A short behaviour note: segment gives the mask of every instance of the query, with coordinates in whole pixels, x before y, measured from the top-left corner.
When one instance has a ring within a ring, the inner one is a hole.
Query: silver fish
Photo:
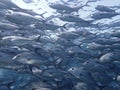
[[[20,46],[30,43],[32,43],[33,40],[29,38],[22,37],[18,36],[6,36],[5,38],[4,36],[0,42],[1,45],[9,45],[12,46],[10,45]]]
[[[77,16],[71,15],[65,14],[67,15],[60,16],[59,19],[64,21],[77,23],[89,23],[93,22],[93,20],[91,21],[92,20],[88,21],[87,21]]]
[[[10,13],[6,14],[5,18],[9,21],[16,24],[25,25],[29,25],[36,22],[41,22],[40,18],[37,18],[27,13],[21,12],[17,12],[11,11]]]
[[[36,28],[43,30],[55,30],[59,28],[67,28],[65,26],[67,25],[65,24],[62,26],[57,25],[49,23],[41,23],[43,22],[35,24]]]
[[[0,22],[0,29],[3,30],[16,30],[20,28],[16,25],[8,23],[2,22]]]
[[[104,12],[114,12],[116,11],[112,9],[107,6],[101,5],[97,5],[95,8],[96,10]]]
[[[76,12],[81,8],[84,6],[74,7],[68,5],[62,4],[52,3],[48,6],[54,9],[59,10],[65,12],[70,12],[68,13],[75,12],[76,10]]]
[[[107,53],[100,57],[100,62],[105,63],[109,63],[114,61],[118,61],[120,57],[120,53],[118,52],[110,52],[108,53]]]
[[[43,57],[42,57],[39,55],[33,52],[24,52],[22,53],[17,55],[13,57],[13,60],[20,63],[28,65],[38,66],[43,65],[41,64],[47,65],[51,63],[53,62],[51,62],[47,59]]]
[[[104,19],[108,18],[109,19],[115,16],[120,15],[120,13],[114,12],[97,12],[93,14],[92,13],[91,18],[98,20],[99,19]]]

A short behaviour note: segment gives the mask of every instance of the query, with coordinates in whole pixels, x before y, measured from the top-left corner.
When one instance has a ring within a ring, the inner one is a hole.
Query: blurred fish
[[[56,80],[60,81],[64,78],[62,77],[66,77],[64,76],[68,73],[66,72],[65,71],[54,68],[50,68],[45,70],[40,74],[44,77],[42,78],[46,78],[47,80],[47,77],[50,81],[51,79],[56,81],[58,81]]]
[[[55,30],[61,28],[67,29],[66,28],[65,26],[67,25],[65,24],[61,26],[49,23],[41,23],[43,22],[35,24],[35,27],[42,30]]]
[[[100,72],[109,71],[109,68],[103,65],[100,65],[102,64],[98,62],[100,61],[94,60],[89,60],[87,61],[86,61],[83,63],[84,67],[92,73],[93,72]]]
[[[97,5],[95,8],[96,10],[104,12],[114,12],[116,11],[112,9],[107,6],[101,5]]]
[[[34,81],[29,84],[31,85],[28,85],[31,90],[54,90],[54,88],[52,88],[52,86],[48,83],[47,83],[40,81]]]
[[[93,41],[98,44],[105,45],[111,45],[116,43],[120,43],[120,39],[118,38],[112,38],[114,39],[110,38],[99,38],[96,40],[97,39],[93,40]]]
[[[98,20],[99,19],[107,19],[105,18],[110,19],[115,16],[120,15],[120,13],[114,12],[95,12],[97,13],[93,13],[91,16],[91,18]]]
[[[87,85],[87,84],[83,82],[80,82],[78,83],[74,86],[72,90],[90,90],[91,88],[91,87]]]
[[[118,52],[109,52],[100,57],[100,62],[105,63],[109,63],[115,61],[119,61],[120,55],[120,53]]]
[[[37,54],[33,52],[25,52],[21,53],[13,57],[13,60],[20,63],[33,66],[39,66],[44,64],[45,65],[51,64],[52,62],[45,58],[40,56],[40,55]]]
[[[112,37],[116,37],[120,38],[120,31],[117,30],[117,31],[112,32],[111,35]]]
[[[26,3],[32,3],[34,1],[32,0],[22,0]]]
[[[79,17],[74,15],[70,15],[66,14],[67,15],[60,16],[59,19],[64,21],[77,23],[88,23],[86,24],[93,22],[93,20],[87,21]]]
[[[102,50],[106,49],[110,47],[109,45],[105,45],[93,43],[89,43],[87,47],[87,49],[96,50]]]
[[[81,81],[85,82],[87,84],[95,87],[96,85],[96,81],[95,83],[94,79],[87,70],[83,67],[76,68],[74,67],[69,69],[68,68],[68,72],[69,72],[75,77]]]
[[[106,86],[114,80],[110,77],[109,76],[107,73],[95,72],[91,72],[91,74],[94,79],[98,85],[98,86],[100,89],[100,90],[104,89],[105,85]]]
[[[5,38],[4,36],[0,42],[1,45],[6,45],[11,46],[12,45],[16,46],[20,46],[30,43],[32,43],[33,40],[29,38],[22,37],[18,36],[5,36]]]
[[[76,12],[81,8],[84,6],[79,6],[73,7],[68,5],[55,3],[52,3],[48,6],[50,7],[57,10],[58,11],[65,12],[63,13],[67,12],[71,13],[72,12]]]
[[[10,13],[6,14],[5,18],[9,21],[16,24],[21,25],[31,25],[33,23],[37,22],[41,22],[40,18],[36,18],[36,17],[31,15],[27,13],[21,12],[10,11]]]
[[[70,39],[74,39],[78,37],[79,35],[79,34],[72,32],[63,32],[65,33],[61,33],[61,34],[57,36],[63,38],[64,38],[68,40]]]
[[[16,30],[20,28],[16,25],[10,23],[0,22],[0,29],[3,30]]]
[[[13,47],[2,47],[1,46],[0,51],[8,54],[15,54],[13,55],[23,52],[19,49],[21,48]]]

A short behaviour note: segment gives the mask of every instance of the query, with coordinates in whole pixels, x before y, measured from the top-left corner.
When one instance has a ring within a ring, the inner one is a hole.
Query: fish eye
[[[50,75],[53,75],[52,71],[51,73],[50,71]]]
[[[69,18],[72,18],[72,16],[69,16]]]
[[[89,61],[85,62],[88,63],[89,63]]]

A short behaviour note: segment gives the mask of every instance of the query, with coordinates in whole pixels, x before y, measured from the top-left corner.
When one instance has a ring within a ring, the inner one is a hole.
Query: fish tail
[[[68,24],[66,22],[62,27],[65,29],[67,29],[66,25]]]

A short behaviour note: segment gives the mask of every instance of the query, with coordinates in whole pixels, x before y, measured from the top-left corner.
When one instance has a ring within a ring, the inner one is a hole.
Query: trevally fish
[[[110,36],[111,35],[113,37],[118,37],[119,39],[120,35],[120,31],[118,29],[117,31],[111,32]]]
[[[45,58],[40,56],[39,54],[32,52],[24,52],[22,53],[21,53],[13,57],[13,60],[20,63],[28,65],[38,66],[43,65],[41,64],[47,65],[51,63],[52,63],[52,62]]]
[[[41,22],[40,18],[36,18],[36,17],[31,15],[27,13],[21,12],[10,11],[10,13],[6,14],[5,18],[9,21],[16,24],[21,25],[29,25],[36,22]]]
[[[104,12],[114,12],[116,11],[112,9],[107,6],[101,5],[97,5],[95,8],[96,10]]]
[[[59,11],[67,12],[71,13],[72,12],[76,12],[81,8],[84,6],[78,6],[74,7],[76,6],[73,7],[69,5],[61,4],[56,3],[52,3],[48,6]]]
[[[12,45],[16,46],[20,46],[30,43],[32,43],[33,40],[29,38],[22,37],[18,36],[5,36],[5,38],[4,36],[0,42],[1,45],[6,45],[4,46],[8,45],[11,46]]]
[[[77,23],[88,23],[86,24],[93,22],[93,20],[91,21],[92,20],[88,21],[87,21],[79,17],[74,15],[70,15],[66,14],[67,15],[60,16],[59,19],[64,21]]]
[[[110,47],[109,45],[105,45],[93,43],[89,43],[87,47],[87,49],[98,50],[102,50],[106,49]]]
[[[62,26],[57,25],[49,23],[43,22],[45,23],[41,22],[36,24],[35,23],[35,27],[42,30],[55,30],[59,28],[67,28],[65,26],[67,25],[65,24]]]
[[[79,67],[77,68],[73,67],[73,68],[68,69],[68,73],[69,72],[75,77],[81,81],[86,82],[84,83],[88,84],[92,86],[96,86],[96,83],[93,78],[87,70],[83,67]]]
[[[32,3],[34,1],[32,0],[22,0],[26,3]]]
[[[64,32],[59,35],[58,36],[58,37],[64,38],[68,40],[69,39],[74,39],[80,36],[78,35],[80,34],[78,34],[74,32]]]
[[[80,82],[78,83],[74,86],[72,90],[90,90],[91,89],[89,85],[83,82]]]
[[[96,44],[107,45],[111,45],[116,43],[120,43],[120,39],[118,38],[98,38],[97,40],[93,40]]]
[[[60,80],[61,81],[63,77],[68,73],[66,72],[65,71],[54,68],[49,68],[45,70],[41,73],[41,74],[43,78],[47,78],[51,80],[51,79],[57,81],[55,80]]]
[[[105,54],[100,57],[100,62],[103,63],[110,63],[114,61],[119,61],[120,56],[120,52],[109,52]]]
[[[0,30],[16,30],[20,28],[17,26],[17,25],[9,23],[1,22],[0,23]]]
[[[96,19],[94,20],[103,19],[110,19],[115,16],[120,15],[120,13],[114,12],[95,12],[97,13],[93,13],[91,16],[91,18]]]

